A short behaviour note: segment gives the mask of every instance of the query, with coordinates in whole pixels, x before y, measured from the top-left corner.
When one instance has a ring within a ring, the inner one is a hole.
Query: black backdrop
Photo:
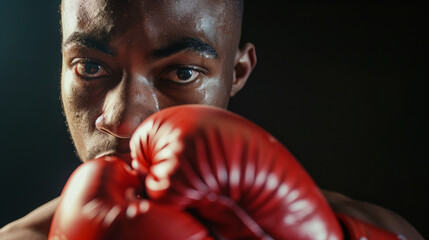
[[[281,7],[248,1],[246,6],[243,39],[256,43],[258,63],[245,88],[231,100],[230,109],[261,125],[281,141],[301,162],[321,188],[341,192],[351,197],[381,205],[398,213],[408,220],[425,236],[429,235],[425,223],[429,202],[427,178],[428,168],[428,113],[427,22],[427,9],[420,5],[352,5],[292,4],[287,2]],[[0,169],[0,226],[22,216],[36,207],[58,195],[71,172],[79,164],[66,129],[59,99],[60,49],[59,1],[2,1],[0,3],[0,71],[1,75],[0,94],[0,148],[2,161]]]

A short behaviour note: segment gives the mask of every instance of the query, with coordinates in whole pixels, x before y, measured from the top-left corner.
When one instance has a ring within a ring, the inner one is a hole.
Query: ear
[[[235,95],[245,84],[250,74],[254,68],[256,64],[257,60],[256,54],[255,47],[252,43],[247,43],[241,47],[237,52],[234,63],[234,68],[232,85],[230,95],[231,97]]]

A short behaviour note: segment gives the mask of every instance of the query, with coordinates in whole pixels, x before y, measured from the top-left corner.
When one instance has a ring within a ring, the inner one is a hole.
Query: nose
[[[95,124],[98,130],[114,136],[117,138],[129,139],[141,122],[154,112],[159,111],[158,106],[158,102],[155,89],[147,79],[140,76],[133,79],[124,79],[117,85],[106,93],[104,100],[103,108],[101,113],[97,118]]]

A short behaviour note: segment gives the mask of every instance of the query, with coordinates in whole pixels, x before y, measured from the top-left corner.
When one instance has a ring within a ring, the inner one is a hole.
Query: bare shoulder
[[[326,191],[322,191],[325,197],[334,211],[338,213],[343,213],[391,232],[407,236],[408,239],[417,240],[423,240],[423,238],[413,226],[403,218],[394,212],[374,204],[369,203],[352,199],[342,194],[334,192]]]
[[[59,198],[56,198],[34,210],[22,218],[8,224],[0,229],[0,239],[5,240],[30,239],[38,240],[47,239],[50,227],[51,222],[55,209],[58,204]]]

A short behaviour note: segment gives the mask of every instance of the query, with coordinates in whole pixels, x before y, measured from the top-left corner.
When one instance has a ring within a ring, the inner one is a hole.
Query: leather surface
[[[183,209],[193,209],[199,216],[208,221],[216,232],[226,239],[342,239],[342,231],[334,214],[315,183],[289,151],[271,135],[258,126],[238,115],[218,108],[199,105],[183,105],[169,108],[154,114],[142,123],[131,140],[131,149],[133,157],[133,167],[147,175],[146,186],[149,196],[156,201]]]

